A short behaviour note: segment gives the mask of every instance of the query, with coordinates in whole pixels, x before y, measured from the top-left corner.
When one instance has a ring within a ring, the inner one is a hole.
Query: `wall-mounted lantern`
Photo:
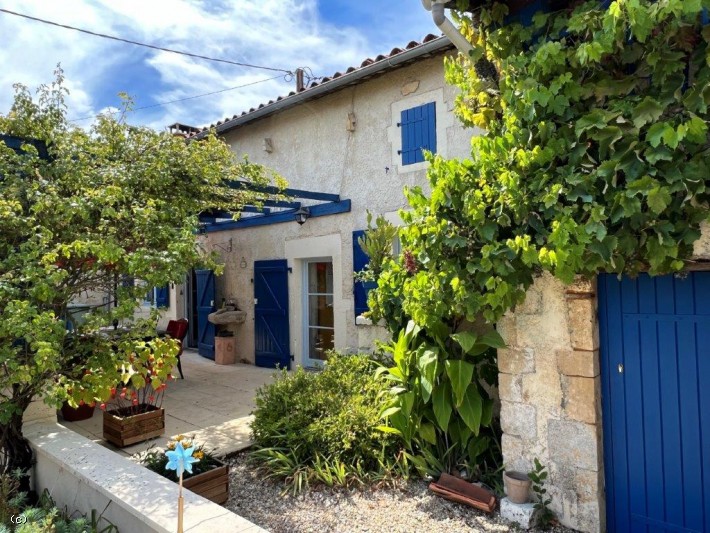
[[[303,225],[310,216],[310,210],[306,207],[300,207],[295,213],[295,219],[296,221],[299,225]]]

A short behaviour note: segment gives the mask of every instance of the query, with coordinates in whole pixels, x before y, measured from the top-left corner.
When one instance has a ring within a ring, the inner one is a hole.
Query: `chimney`
[[[298,68],[295,75],[296,77],[296,91],[299,92],[303,91],[305,89],[304,82],[304,71],[302,68]]]
[[[199,132],[200,128],[195,127],[177,122],[166,127],[171,134],[178,136],[188,137]]]

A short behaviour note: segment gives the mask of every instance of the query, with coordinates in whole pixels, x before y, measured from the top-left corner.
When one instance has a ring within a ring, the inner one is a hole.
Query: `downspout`
[[[445,16],[445,5],[449,0],[422,0],[423,7],[432,13],[433,21],[439,28],[451,41],[459,51],[466,56],[469,57],[474,48],[458,30],[450,20]]]

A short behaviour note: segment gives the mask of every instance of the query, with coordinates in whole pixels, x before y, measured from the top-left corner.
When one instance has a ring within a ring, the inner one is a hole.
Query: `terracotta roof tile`
[[[399,54],[440,38],[440,36],[432,34],[428,34],[423,38],[421,42],[415,41],[410,41],[403,50],[403,48],[395,47],[387,55],[379,54],[374,59],[370,58],[363,60],[359,66],[350,66],[344,72],[338,71],[331,75],[320,78],[320,81],[314,80],[298,92],[300,93],[341,77],[373,64],[390,58]],[[295,91],[290,91],[287,96],[279,96],[274,100],[269,100],[267,104],[262,103],[256,108],[252,107],[248,111],[244,111],[238,116],[242,117],[273,104],[284,100],[297,94]],[[198,136],[211,128],[215,127],[214,123],[191,135],[191,137]],[[219,126],[237,118],[235,114],[231,119],[227,118],[222,121],[217,122],[216,126]]]

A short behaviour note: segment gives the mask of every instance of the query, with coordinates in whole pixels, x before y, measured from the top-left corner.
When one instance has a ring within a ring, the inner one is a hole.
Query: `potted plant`
[[[519,504],[526,504],[529,500],[529,493],[532,481],[527,474],[516,471],[505,471],[503,476],[507,497],[512,503]]]
[[[139,389],[129,386],[113,390],[110,408],[104,405],[103,422],[103,433],[104,439],[119,447],[124,447],[163,435],[165,427],[165,415],[162,406],[165,384],[161,384],[155,389],[148,385]]]
[[[103,435],[106,440],[119,447],[127,446],[160,436],[165,432],[165,416],[162,404],[167,381],[172,379],[171,370],[173,364],[164,364],[168,361],[174,362],[176,358],[164,359],[159,355],[156,360],[156,350],[160,351],[166,342],[160,339],[155,339],[135,348],[129,358],[130,366],[121,368],[121,382],[111,389],[109,402],[100,406],[103,410]]]
[[[193,437],[179,435],[167,443],[166,450],[158,449],[149,449],[141,458],[141,463],[151,470],[177,483],[178,479],[176,471],[165,469],[168,462],[166,451],[174,450],[179,442],[188,453],[192,449],[191,456],[197,460],[192,465],[192,472],[183,472],[183,486],[191,491],[216,503],[221,504],[227,501],[229,493],[229,472],[228,465],[219,460],[201,444],[196,444]]]
[[[86,376],[86,369],[84,368],[88,359],[97,348],[96,340],[90,337],[78,336],[75,334],[69,334],[64,341],[64,346],[65,350],[74,354],[67,366],[72,369],[67,375],[81,381]],[[73,398],[68,398],[64,400],[60,410],[63,421],[72,422],[86,420],[92,418],[95,410],[96,402],[94,399],[86,399],[81,398],[77,400]],[[77,318],[72,316],[72,312],[68,308],[65,317],[67,325],[71,324],[72,331]],[[87,306],[73,306],[76,307],[89,307]]]
[[[72,407],[69,402],[65,401],[60,410],[63,420],[69,422],[75,422],[85,420],[92,418],[95,410],[95,403],[86,404],[82,400],[76,407]]]

